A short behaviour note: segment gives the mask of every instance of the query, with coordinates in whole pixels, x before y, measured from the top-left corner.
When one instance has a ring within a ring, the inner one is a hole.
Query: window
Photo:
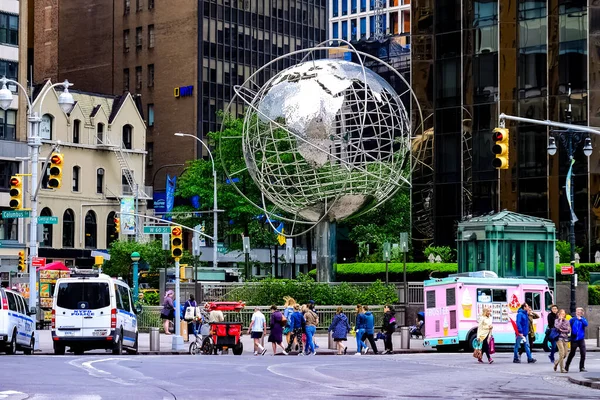
[[[125,15],[129,14],[130,10],[130,0],[124,0],[124,13]]]
[[[97,171],[97,180],[96,187],[97,193],[103,193],[103,186],[104,186],[103,182],[104,178],[104,174],[105,172],[103,168],[98,168]]]
[[[115,292],[118,293],[118,299],[121,301],[116,304],[118,304],[122,307],[117,307],[128,312],[132,311],[131,310],[130,299],[129,290],[126,288],[120,285],[115,285]]]
[[[96,214],[92,211],[88,211],[85,218],[85,248],[96,248],[97,244],[97,229]]]
[[[457,312],[456,310],[452,310],[449,312],[450,318],[450,330],[457,329],[457,326],[456,322],[457,318],[456,319]]]
[[[104,124],[100,123],[97,126],[97,144],[103,144],[104,142],[103,138],[104,128]]]
[[[138,12],[143,10],[143,3],[142,5],[143,1],[141,0],[136,0],[136,11]]]
[[[57,306],[71,310],[82,309],[94,310],[110,306],[110,297],[109,284],[106,282],[64,282],[59,285],[57,297]]]
[[[541,311],[541,294],[537,292],[525,292],[525,302],[530,305],[533,311]]]
[[[115,229],[115,212],[110,212],[108,215],[106,225],[107,226],[106,233],[106,248],[109,248],[110,244],[119,238]]]
[[[138,90],[142,88],[142,68],[143,67],[140,66],[136,67],[136,89],[138,89]]]
[[[149,167],[153,166],[153,152],[154,154],[153,144],[154,143],[151,142],[147,143],[147,150],[146,163]]]
[[[0,109],[0,140],[7,140],[16,141],[16,110],[4,110]]]
[[[125,91],[129,91],[130,89],[130,73],[129,68],[125,68],[123,71],[123,90]]]
[[[74,212],[70,209],[66,209],[63,215],[62,231],[63,233],[62,242],[62,246],[66,248],[73,248],[74,246],[75,227],[74,220]]]
[[[446,306],[452,306],[456,305],[456,299],[455,297],[456,293],[456,289],[454,288],[447,288],[446,291]]]
[[[154,83],[154,64],[149,64],[148,67],[148,87],[153,87]]]
[[[79,143],[80,141],[80,131],[81,121],[77,119],[75,121],[74,119],[73,130],[73,143]]]
[[[154,25],[149,25],[148,28],[148,48],[154,48],[155,44],[155,36]]]
[[[142,27],[137,27],[136,30],[136,48],[139,49],[141,48],[142,44]]]
[[[334,22],[333,25],[333,31],[332,38],[335,39],[339,39],[339,24],[338,22]]]
[[[148,8],[149,10],[153,10],[154,8],[154,0],[148,0]]]
[[[0,240],[5,240],[18,241],[18,218],[7,218],[5,219],[0,219]],[[6,208],[0,208],[0,211],[7,211],[12,209]]]
[[[0,13],[0,43],[8,44],[13,45],[18,45],[18,35],[19,17],[15,15],[11,15],[4,13]]]
[[[550,311],[550,307],[553,303],[553,300],[552,295],[549,291],[545,292],[545,305],[546,311]]]
[[[80,169],[80,167],[78,166],[74,166],[73,169],[73,176],[72,189],[74,192],[78,192],[79,190]]]
[[[435,308],[436,306],[435,295],[435,291],[433,290],[431,290],[426,292],[426,307],[429,308]]]
[[[9,310],[17,312],[18,311],[17,300],[15,295],[11,292],[5,292],[5,294],[7,297],[9,306]]]
[[[0,60],[0,76],[6,76],[6,78],[16,80],[18,79],[18,62],[12,61],[10,61]]]
[[[122,147],[126,149],[132,149],[132,131],[133,129],[131,125],[124,125],[122,131]]]
[[[10,178],[19,172],[19,163],[17,162],[5,160],[0,160],[0,192],[8,192],[10,189]]]
[[[27,307],[25,302],[22,296],[20,295],[15,295],[15,298],[16,296],[19,312],[22,314],[27,314]]]
[[[148,126],[150,127],[154,125],[154,104],[148,104]]]
[[[51,224],[43,224],[42,227],[43,227],[42,234],[42,243],[41,245],[45,247],[52,247],[53,231],[53,225]],[[52,211],[48,208],[46,207],[41,210],[40,216],[52,216]]]
[[[129,47],[130,49],[129,42],[129,38],[130,30],[128,29],[123,31],[123,49],[124,53],[130,52],[129,51]]]

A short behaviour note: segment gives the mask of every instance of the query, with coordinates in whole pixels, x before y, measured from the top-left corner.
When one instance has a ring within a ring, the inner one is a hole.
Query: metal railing
[[[144,332],[149,330],[149,328],[154,327],[162,329],[163,324],[160,316],[161,306],[144,306],[142,312],[137,316],[138,329]],[[316,328],[320,331],[326,331],[336,313],[337,306],[317,306],[316,311],[319,317],[319,326]],[[245,330],[250,324],[255,307],[249,306],[239,312],[224,312],[225,321],[234,322],[242,321]],[[369,306],[375,318],[375,326],[377,330],[383,324],[383,306]],[[356,315],[355,306],[341,306],[348,319],[351,327],[355,327]],[[406,317],[404,306],[395,306],[397,326],[405,325]],[[271,312],[269,306],[261,306],[259,308],[269,322]],[[283,306],[278,308],[283,311]]]

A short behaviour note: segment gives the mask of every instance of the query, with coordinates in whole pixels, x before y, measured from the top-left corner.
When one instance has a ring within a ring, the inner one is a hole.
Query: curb
[[[581,379],[573,378],[569,377],[568,379],[571,383],[595,389],[600,389],[600,382],[597,382],[586,379]]]
[[[190,355],[188,351],[140,351],[136,354],[139,355]],[[429,350],[402,350],[394,351],[393,355],[400,354],[415,354],[432,353],[436,353]],[[318,352],[317,355],[320,356],[333,356],[338,355],[333,351],[327,351],[325,352]],[[36,351],[33,355],[42,355],[46,356],[51,355],[55,355],[53,351],[42,351],[38,352]],[[376,355],[381,356],[384,355],[380,353],[376,354],[370,353],[366,355]],[[297,356],[298,353],[293,352],[289,354],[292,356]],[[252,355],[251,351],[246,353],[249,355]],[[75,354],[67,353],[64,355],[73,355]],[[284,356],[280,352],[277,356]],[[348,354],[345,356],[352,356],[353,354]],[[100,355],[98,354],[86,354],[89,355]]]

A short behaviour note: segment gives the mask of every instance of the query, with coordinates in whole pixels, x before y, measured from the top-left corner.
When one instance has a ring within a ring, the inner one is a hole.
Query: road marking
[[[106,379],[115,383],[128,386],[134,385],[134,383],[128,382],[118,377],[110,378],[114,376],[107,371],[94,367],[93,364],[102,362],[113,361],[125,361],[132,360],[129,358],[115,357],[111,357],[107,358],[89,361],[84,362],[80,364],[78,363],[83,359],[76,359],[69,362],[69,364],[75,367],[82,369],[87,372],[91,376]]]
[[[17,391],[12,390],[9,390],[5,391],[0,391],[0,399],[8,398],[9,396],[16,395],[26,395],[25,393]]]

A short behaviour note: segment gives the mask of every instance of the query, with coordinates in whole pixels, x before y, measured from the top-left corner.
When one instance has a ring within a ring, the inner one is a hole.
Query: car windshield
[[[98,309],[110,306],[110,297],[109,286],[107,282],[64,282],[59,285],[57,300],[57,306],[62,308],[73,309]]]

